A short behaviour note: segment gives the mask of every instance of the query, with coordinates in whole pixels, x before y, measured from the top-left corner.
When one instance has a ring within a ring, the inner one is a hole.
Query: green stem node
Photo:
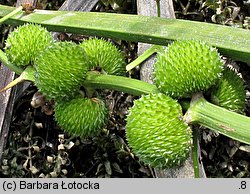
[[[184,116],[184,120],[188,123],[193,123],[193,124],[197,123],[231,138],[250,145],[250,117],[235,113],[210,103],[199,93],[194,95],[189,108],[187,112]]]

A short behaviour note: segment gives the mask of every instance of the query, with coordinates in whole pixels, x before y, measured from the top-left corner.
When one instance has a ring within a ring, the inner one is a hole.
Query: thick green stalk
[[[204,126],[210,129],[220,133],[226,136],[244,143],[250,144],[250,117],[249,117],[229,111],[223,108],[217,106],[206,101],[204,97],[200,94],[195,94],[190,106],[183,119],[188,123],[196,123]]]
[[[244,143],[250,144],[250,118],[227,110],[223,108],[219,107],[208,102],[201,96],[197,95],[193,99],[189,108],[184,116],[184,120],[188,123],[197,123],[204,126],[221,133],[233,139],[240,141]],[[119,76],[107,75],[99,74],[95,72],[88,72],[86,79],[82,85],[88,88],[99,89],[110,89],[119,91],[127,93],[138,96],[143,95],[141,94],[157,93],[159,92],[156,86],[143,81],[126,77]],[[23,74],[21,78],[24,80],[34,81],[34,69],[31,67],[26,69]]]
[[[149,58],[149,57],[155,53],[159,52],[163,50],[163,46],[155,45],[152,46],[148,49],[141,55],[126,66],[126,70],[129,71],[131,70],[142,63],[144,61]]]
[[[88,72],[87,75],[86,79],[84,82],[83,86],[88,87],[90,87],[96,89],[110,89],[127,93],[134,95],[139,96],[143,94],[155,93],[159,93],[156,86],[145,82],[140,80],[120,76],[108,75],[98,74],[94,72]]]
[[[194,39],[206,42],[210,45],[217,47],[222,54],[233,59],[245,62],[250,62],[250,34],[248,30],[219,25],[193,21],[144,16],[139,15],[85,12],[55,11],[41,10],[35,10],[33,13],[26,15],[22,13],[17,14],[5,22],[9,24],[19,25],[28,22],[41,24],[51,31],[57,31],[62,32],[98,36],[107,37],[115,39],[120,39],[129,41],[142,42],[161,45],[166,45],[173,40]],[[15,8],[0,5],[0,17],[3,17],[15,9]]]
[[[110,89],[127,93],[137,96],[144,94],[154,93],[158,93],[159,92],[156,86],[143,81],[126,77],[119,76],[109,75],[100,74],[96,72],[92,71],[88,72],[85,80],[83,84],[83,86],[88,87],[86,88],[101,89]],[[0,92],[10,88],[19,83],[23,81],[30,81],[34,82],[35,81],[34,74],[35,70],[33,67],[29,66],[24,70],[18,78],[9,84],[4,88],[0,90]]]

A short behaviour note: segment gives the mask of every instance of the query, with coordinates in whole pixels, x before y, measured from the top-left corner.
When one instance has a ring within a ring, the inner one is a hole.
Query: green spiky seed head
[[[80,45],[82,46],[89,57],[89,64],[91,69],[93,69],[97,67],[100,67],[104,73],[111,75],[124,75],[125,73],[125,60],[123,55],[122,54],[111,42],[103,40],[103,39],[92,38],[82,42]]]
[[[35,83],[39,90],[41,92],[49,99],[60,99],[69,98],[76,95],[78,93],[79,89],[85,78],[88,70],[88,65],[85,63],[88,61],[88,57],[82,48],[78,45],[72,42],[56,42],[45,50],[37,59],[35,62]]]
[[[221,75],[223,68],[223,63],[216,49],[212,48],[205,44],[205,43],[193,40],[187,40],[183,41],[176,41],[171,44],[164,52],[157,55],[157,60],[154,66],[154,81],[159,90],[164,93],[173,97],[178,98],[185,97],[189,97],[192,93],[207,90]]]
[[[105,124],[108,115],[108,111],[103,101],[99,99],[95,98],[90,99],[88,98],[77,98],[70,101],[64,102],[66,101],[57,102],[55,105],[55,119],[62,128],[63,129],[70,134],[78,136],[85,137],[97,135]]]
[[[244,82],[237,74],[233,69],[227,68],[223,71],[223,74],[222,76],[218,81],[215,86],[212,87],[211,98],[212,103],[232,111],[243,114],[245,108],[245,104],[246,94]]]
[[[185,161],[189,154],[191,143],[191,134],[188,125],[181,119],[183,118],[181,107],[175,100],[161,93],[156,94],[150,94],[142,97],[134,102],[133,108],[132,106],[127,117],[126,134],[127,140],[129,145],[142,162],[153,167],[164,168],[171,168],[180,165]]]
[[[50,33],[43,27],[39,25],[35,24],[26,24],[17,28],[12,32],[10,34],[6,41],[6,44],[5,49],[8,60],[14,65],[24,67],[29,65],[33,65],[35,59],[39,54],[42,51],[47,47],[53,42],[53,39]]]

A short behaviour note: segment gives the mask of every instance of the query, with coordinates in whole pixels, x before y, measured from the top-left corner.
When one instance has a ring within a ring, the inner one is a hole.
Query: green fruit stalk
[[[162,168],[171,168],[182,164],[186,159],[188,157],[191,146],[191,133],[187,124],[182,120],[183,116],[181,107],[178,102],[167,96],[161,93],[156,94],[143,95],[142,97],[134,102],[134,106],[131,108],[127,117],[126,134],[127,140],[133,151],[139,158],[143,162],[153,167]]]
[[[35,71],[36,69],[35,78],[35,83],[39,90],[41,92],[45,95],[47,99],[54,99],[58,100],[61,99],[70,98],[74,96],[78,93],[79,89],[85,78],[88,70],[88,66],[87,64],[88,58],[84,50],[78,45],[72,42],[57,42],[49,47],[39,56],[35,62]]]
[[[154,81],[156,85],[160,91],[175,98],[188,97],[193,93],[206,90],[214,84],[216,80],[220,77],[223,69],[223,63],[216,49],[210,47],[206,44],[198,41],[192,40],[186,40],[182,41],[176,41],[171,44],[163,53],[158,53],[156,62],[154,66]]]
[[[67,132],[72,135],[84,137],[92,136],[97,135],[104,126],[108,116],[108,111],[103,101],[99,99],[95,98],[90,99],[88,98],[79,98],[81,97],[65,102],[66,101],[57,102],[55,105],[55,119],[62,128]]]
[[[12,32],[10,34],[6,41],[5,51],[9,62],[17,66],[24,67],[28,66],[29,65],[33,65],[34,62],[36,57],[53,42],[53,39],[50,33],[43,27],[39,25],[35,24],[26,24],[17,28]]]
[[[202,93],[197,93],[192,96],[190,106],[184,116],[185,122],[189,124],[198,124],[220,133],[228,137],[246,144],[250,144],[250,117],[230,111],[226,109],[213,104],[209,102],[203,97]]]
[[[109,42],[102,39],[92,38],[82,42],[80,45],[85,51],[89,57],[89,63],[90,69],[94,69],[97,67],[101,68],[102,72],[111,75],[125,75],[125,66],[126,66],[124,57],[120,51],[110,42]]]
[[[233,69],[227,68],[223,71],[223,73],[222,77],[218,80],[217,84],[213,87],[212,86],[211,98],[211,102],[217,105],[227,109],[241,114],[244,112],[245,106],[246,93],[245,88],[244,82],[237,74]]]

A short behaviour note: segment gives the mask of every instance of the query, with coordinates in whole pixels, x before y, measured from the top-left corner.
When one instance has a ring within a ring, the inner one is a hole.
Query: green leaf
[[[25,16],[23,13],[17,14],[4,22],[8,24],[19,25],[28,22],[37,23],[46,27],[51,31],[56,31],[88,35],[107,37],[115,39],[120,39],[129,41],[142,42],[162,45],[166,45],[172,40],[195,39],[200,40],[219,49],[222,54],[235,60],[246,62],[250,62],[250,32],[247,30],[226,26],[193,21],[144,16],[124,14],[103,13],[87,12],[58,11],[38,10],[33,11],[35,12]],[[13,11],[13,7],[4,6],[0,5],[0,17],[2,17]]]

